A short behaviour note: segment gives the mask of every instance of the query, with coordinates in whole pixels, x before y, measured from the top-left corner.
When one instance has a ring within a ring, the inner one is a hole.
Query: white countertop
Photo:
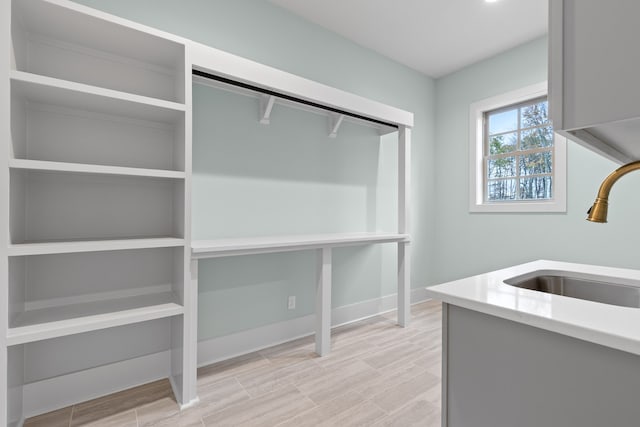
[[[551,294],[515,287],[504,283],[505,279],[535,272],[542,274],[570,273],[572,277],[589,279],[640,287],[640,270],[635,270],[540,260],[492,272],[450,282],[427,288],[427,294],[431,297],[449,304],[469,309],[621,350],[640,355],[640,309],[611,305]]]

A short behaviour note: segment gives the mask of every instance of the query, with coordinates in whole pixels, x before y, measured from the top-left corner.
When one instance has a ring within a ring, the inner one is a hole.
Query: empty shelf
[[[14,25],[30,33],[41,34],[50,39],[63,41],[68,44],[84,46],[127,58],[135,58],[142,63],[175,69],[183,58],[183,40],[179,37],[112,16],[76,3],[66,1],[20,0],[14,4],[16,14],[20,19],[15,19]]]
[[[46,104],[57,105],[84,110],[159,122],[173,123],[183,116],[186,109],[184,104],[88,85],[20,71],[12,70],[11,75],[12,94],[34,102]]]
[[[207,240],[193,240],[191,245],[192,253],[192,258],[197,259],[226,256],[288,251],[320,248],[396,242],[405,242],[409,240],[409,235],[405,234],[389,233],[333,233],[329,234],[279,236],[244,238],[238,238]]]
[[[186,175],[183,171],[138,168],[75,163],[59,162],[24,159],[10,159],[9,164],[10,168],[17,169],[79,173],[115,175],[149,177],[179,179],[184,179]]]
[[[9,328],[7,336],[7,345],[14,345],[119,326],[151,320],[183,314],[184,310],[182,305],[178,304],[176,296],[171,292],[154,294],[53,307],[20,313],[12,323],[17,326]]]
[[[53,242],[10,244],[8,247],[8,256],[20,256],[71,253],[137,249],[157,248],[168,247],[176,247],[184,245],[184,239],[168,237],[162,238],[145,238],[129,239],[107,240],[84,240]]]

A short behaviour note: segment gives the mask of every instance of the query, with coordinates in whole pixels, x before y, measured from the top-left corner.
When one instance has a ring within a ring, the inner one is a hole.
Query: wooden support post
[[[331,315],[331,286],[332,264],[332,253],[330,247],[325,247],[317,250],[317,276],[316,299],[316,352],[319,356],[323,356],[329,353],[330,349]]]
[[[398,232],[402,234],[409,234],[410,225],[409,221],[410,207],[409,201],[411,168],[411,152],[410,147],[411,135],[411,131],[408,127],[400,126],[398,135]],[[408,327],[410,318],[410,267],[411,255],[409,242],[398,242],[398,301],[397,305],[398,309],[398,324],[403,327]]]

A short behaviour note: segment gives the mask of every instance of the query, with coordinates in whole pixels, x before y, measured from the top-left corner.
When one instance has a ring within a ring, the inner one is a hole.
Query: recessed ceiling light
[[[495,3],[499,0],[485,0],[485,2],[490,3]]]

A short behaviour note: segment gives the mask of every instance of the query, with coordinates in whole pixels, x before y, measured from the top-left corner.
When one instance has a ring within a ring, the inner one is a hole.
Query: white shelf
[[[372,233],[342,233],[260,237],[205,240],[193,240],[191,244],[192,258],[198,259],[238,255],[256,254],[263,253],[293,251],[322,248],[397,242],[409,242],[409,234],[385,233],[370,232]]]
[[[227,76],[233,80],[268,89],[282,94],[289,95],[325,106],[353,113],[373,119],[402,126],[413,127],[414,123],[414,118],[412,113],[326,85],[279,70],[196,42],[192,42],[190,48],[191,60],[195,69],[221,76]]]
[[[182,171],[137,168],[74,163],[46,161],[25,159],[9,159],[9,168],[16,169],[65,172],[74,173],[101,174],[108,175],[134,176],[177,179],[185,179],[186,174]]]
[[[174,68],[180,65],[184,39],[180,37],[71,2],[62,0],[20,0],[14,2],[14,6],[19,13],[16,20],[24,30],[68,43],[92,47],[98,50],[134,59],[159,66]]]
[[[177,247],[185,245],[184,239],[167,237],[165,238],[120,239],[116,240],[94,240],[86,241],[84,240],[72,241],[10,244],[8,247],[8,256],[21,256],[72,253],[140,249]]]
[[[184,310],[182,305],[178,304],[176,297],[171,291],[157,294],[145,295],[94,302],[54,307],[24,312],[19,314],[13,323],[19,326],[9,328],[7,336],[7,345],[15,345],[119,326],[183,314]]]
[[[13,96],[23,97],[29,101],[57,105],[84,110],[159,122],[172,123],[176,122],[183,116],[186,109],[185,105],[169,101],[73,82],[15,70],[11,70],[11,88]]]

